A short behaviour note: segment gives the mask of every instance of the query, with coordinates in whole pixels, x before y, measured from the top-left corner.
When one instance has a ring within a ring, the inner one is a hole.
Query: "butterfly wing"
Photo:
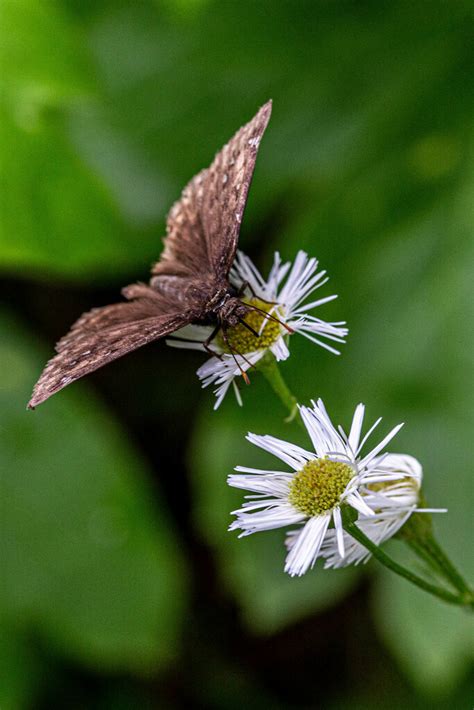
[[[184,189],[180,199],[172,207],[167,219],[167,233],[164,250],[160,259],[153,267],[151,286],[159,288],[177,277],[196,276],[221,279],[227,276],[235,256],[241,222],[254,169],[260,141],[270,118],[272,102],[268,101],[257,113],[252,120],[241,128],[216,156],[210,167],[197,174]]]
[[[28,407],[33,408],[70,383],[137,348],[170,333],[202,316],[214,286],[226,278],[234,258],[243,214],[260,141],[270,118],[271,106],[270,100],[258,112],[250,122],[241,128],[216,156],[211,166],[194,177],[184,190],[180,199],[172,208],[168,216],[164,251],[160,260],[153,268],[150,286],[138,285],[126,288],[123,293],[131,301],[94,309],[80,317],[68,334],[56,345],[57,355],[49,361],[35,387]]]
[[[270,118],[273,103],[269,100],[257,113],[249,123],[243,126],[216,156],[208,171],[203,197],[202,220],[208,243],[214,269],[219,276],[227,276],[233,262],[237,246],[241,223],[254,170],[260,142]]]
[[[132,300],[94,309],[82,315],[56,346],[57,354],[49,361],[34,388],[28,408],[32,409],[69,384],[110,362],[189,323],[195,316],[191,310],[177,311],[175,306],[147,286],[139,284],[124,288],[124,295]]]

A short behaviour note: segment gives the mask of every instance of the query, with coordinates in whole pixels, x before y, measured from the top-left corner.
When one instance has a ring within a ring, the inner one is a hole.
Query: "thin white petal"
[[[331,346],[316,338],[310,335],[302,329],[298,328],[297,332],[312,342],[327,350],[332,353],[336,355],[341,355],[340,351],[337,350]]]
[[[333,511],[333,517],[336,534],[338,550],[341,558],[345,558],[344,533],[340,509],[339,507],[335,507]]]
[[[194,341],[187,341],[175,339],[166,339],[166,344],[171,347],[175,348],[184,349],[192,349],[201,351],[205,351],[204,346],[203,348],[202,342]]]
[[[375,514],[373,510],[366,504],[362,498],[357,492],[353,492],[348,495],[345,499],[345,501],[362,514],[368,516],[374,516]]]
[[[232,382],[233,387],[235,396],[238,404],[241,408],[243,405],[242,398],[240,392],[240,391],[234,379]]]
[[[359,462],[360,468],[366,467],[371,460],[376,457],[379,452],[390,442],[400,430],[403,426],[403,422],[392,429],[382,441],[366,456]]]
[[[354,413],[350,431],[349,433],[348,440],[349,445],[355,457],[357,454],[362,426],[364,417],[365,409],[364,405],[361,403],[357,405]]]
[[[263,436],[249,433],[246,438],[255,445],[271,453],[289,465],[293,470],[297,471],[301,469],[306,462],[315,458],[313,454],[298,446],[280,439],[267,435]]]
[[[258,532],[276,529],[301,522],[305,516],[290,505],[282,503],[265,506],[256,504],[247,506],[251,512],[249,512],[244,508],[233,512],[238,518],[229,526],[229,530],[234,530],[238,529],[242,530],[240,537]]]
[[[331,515],[322,515],[310,518],[299,534],[287,556],[285,564],[285,571],[292,576],[301,576],[311,567],[315,564],[330,521]]]

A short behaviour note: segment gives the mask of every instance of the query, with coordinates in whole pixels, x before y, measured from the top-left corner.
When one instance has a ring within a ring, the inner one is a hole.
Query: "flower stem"
[[[457,605],[474,607],[474,599],[472,593],[459,595],[428,582],[396,562],[382,551],[381,548],[371,541],[361,530],[355,523],[346,520],[344,523],[344,529],[355,539],[362,545],[371,552],[373,556],[389,569],[406,579],[420,588],[426,591],[448,603]]]
[[[424,539],[419,539],[405,538],[406,542],[417,555],[429,563],[438,572],[456,589],[463,594],[472,594],[470,587],[432,535]]]
[[[256,364],[256,369],[261,372],[274,392],[288,411],[288,416],[285,421],[289,422],[295,419],[298,411],[297,406],[297,399],[291,392],[282,376],[276,360],[273,354],[268,354]],[[299,418],[296,420],[302,424]]]
[[[462,593],[472,594],[470,587],[448,557],[447,556],[433,536],[432,536],[426,540],[420,541],[420,545],[428,552],[436,563],[439,569],[444,575],[444,576],[456,589]]]
[[[418,556],[430,564],[430,566],[443,576],[456,590],[465,595],[472,595],[473,593],[468,584],[448,557],[434,537],[430,516],[422,513],[414,513],[396,536],[405,541]]]

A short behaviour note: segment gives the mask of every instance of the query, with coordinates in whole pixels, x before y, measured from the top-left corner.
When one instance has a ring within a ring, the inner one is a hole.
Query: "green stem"
[[[414,513],[396,536],[405,541],[420,558],[428,562],[430,566],[443,576],[455,589],[465,595],[474,595],[466,581],[448,557],[434,537],[431,518],[430,514],[422,513]],[[421,499],[421,504],[425,503],[424,499]]]
[[[285,421],[292,421],[296,416],[298,411],[297,406],[297,398],[292,394],[282,376],[276,360],[272,354],[269,354],[256,364],[256,369],[261,372],[274,392],[288,411],[288,416]],[[302,425],[302,421],[298,417],[297,421]]]
[[[445,602],[461,606],[474,606],[474,601],[472,594],[466,595],[458,595],[428,582],[396,562],[385,553],[363,533],[359,527],[352,522],[346,521],[343,528],[355,539],[362,545],[371,552],[373,556],[389,569],[424,590],[441,599]]]
[[[418,540],[412,539],[405,540],[407,544],[419,558],[425,562],[436,575],[440,575],[440,570],[438,565],[429,553],[425,549],[421,543]]]
[[[419,557],[426,560],[431,563],[434,568],[443,575],[448,582],[457,590],[463,594],[471,594],[470,587],[456,568],[444,552],[433,536],[428,538],[415,540],[409,539],[406,541]]]

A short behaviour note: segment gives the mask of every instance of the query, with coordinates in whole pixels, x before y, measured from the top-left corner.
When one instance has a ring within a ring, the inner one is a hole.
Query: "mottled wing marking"
[[[257,113],[252,120],[241,128],[216,156],[207,173],[205,185],[202,185],[202,222],[212,260],[213,270],[220,276],[227,276],[235,256],[241,224],[261,139],[270,119],[272,102],[268,101]]]
[[[177,312],[176,308],[145,285],[134,285],[124,289],[124,295],[135,300],[94,309],[82,315],[74,324],[69,332],[56,345],[57,355],[48,362],[35,387],[28,407],[33,408],[74,381],[96,370],[110,362],[189,323],[195,317],[192,312]]]
[[[207,242],[201,221],[199,193],[199,186],[207,170],[203,170],[190,181],[184,189],[179,200],[174,203],[167,217],[167,235],[164,240],[164,249],[159,260],[152,268],[152,275],[171,275],[181,277],[191,277],[211,273],[212,269]]]
[[[243,126],[216,156],[210,167],[197,174],[184,189],[181,198],[171,208],[167,221],[167,235],[165,239],[165,247],[159,262],[154,265],[152,272],[154,276],[173,275],[186,277],[212,275],[222,278],[227,275],[235,255],[241,222],[254,169],[260,141],[270,118],[272,102],[268,101],[258,112],[250,122]],[[160,279],[153,279],[152,284],[159,287]]]

